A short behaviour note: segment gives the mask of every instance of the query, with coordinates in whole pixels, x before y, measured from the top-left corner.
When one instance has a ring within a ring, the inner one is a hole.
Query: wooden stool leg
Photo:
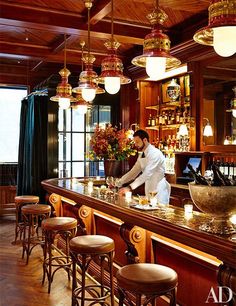
[[[109,264],[110,280],[110,286],[111,294],[110,292],[111,296],[111,306],[114,306],[114,289],[113,274],[113,258],[114,252],[110,252],[112,253],[109,253]]]
[[[81,300],[81,306],[84,306],[85,304],[85,281],[86,265],[86,255],[82,255],[82,267],[81,265],[82,273],[82,282],[81,287],[82,285]]]
[[[52,237],[51,233],[49,233],[48,250],[49,257],[48,260],[48,292],[49,294],[51,289],[52,275]]]
[[[65,239],[66,243],[66,257],[67,255],[66,262],[68,263],[70,262],[69,255],[70,255],[69,252],[69,242],[71,234],[71,232],[67,232],[66,235]],[[66,268],[68,276],[68,280],[70,281],[70,268],[68,267]]]
[[[125,295],[123,291],[123,289],[122,291],[119,287],[118,289],[118,294],[119,302],[119,306],[123,306],[124,301],[125,297]]]
[[[72,262],[72,306],[76,306],[77,304],[76,297],[75,299],[74,293],[75,288],[76,290],[77,284],[76,273],[76,269],[77,255],[72,253],[71,252]]]
[[[43,255],[44,259],[43,264],[43,274],[42,285],[44,284],[46,273],[46,267],[47,269],[46,262],[47,255],[48,245],[48,234],[46,230],[44,233],[45,239],[43,251]]]
[[[177,288],[174,288],[170,293],[170,306],[176,306],[176,298]]]
[[[33,229],[34,225],[33,219],[34,221],[34,216],[30,214],[28,217],[29,223],[28,232],[28,236],[26,246],[26,254],[27,258],[26,260],[26,264],[28,264],[30,252],[30,248],[31,236],[33,233],[34,227]]]
[[[104,256],[100,256],[100,268],[101,266],[100,273],[100,277],[101,291],[100,296],[104,296],[104,261],[105,257]]]
[[[141,296],[142,295],[138,294],[136,296],[136,306],[141,306]]]

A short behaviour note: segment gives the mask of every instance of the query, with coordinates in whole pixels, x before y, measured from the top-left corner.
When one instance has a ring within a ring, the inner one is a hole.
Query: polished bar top
[[[85,205],[107,214],[118,218],[127,223],[139,226],[145,229],[164,236],[194,248],[212,255],[232,266],[236,266],[236,233],[229,235],[218,235],[201,231],[198,227],[204,223],[208,222],[212,219],[205,214],[198,212],[193,212],[192,216],[186,217],[183,209],[169,205],[168,207],[149,211],[139,210],[131,206],[136,203],[133,199],[130,203],[123,197],[117,196],[114,198],[103,199],[97,196],[96,182],[94,182],[95,187],[92,193],[88,190],[87,184],[88,180],[82,179],[76,181],[67,177],[66,179],[50,179],[42,182],[43,188],[49,193],[55,193],[72,200],[79,204]]]

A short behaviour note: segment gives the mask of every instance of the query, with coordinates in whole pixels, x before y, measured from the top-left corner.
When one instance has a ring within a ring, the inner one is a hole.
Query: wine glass
[[[156,196],[157,194],[157,192],[155,191],[151,191],[150,193],[149,191],[150,198],[152,198]]]
[[[115,183],[114,178],[113,176],[107,176],[106,179],[106,184],[107,184],[109,189],[111,189],[115,187]]]
[[[156,199],[157,192],[156,191],[153,191],[149,192],[149,195],[150,205],[154,207],[157,205],[157,197]]]

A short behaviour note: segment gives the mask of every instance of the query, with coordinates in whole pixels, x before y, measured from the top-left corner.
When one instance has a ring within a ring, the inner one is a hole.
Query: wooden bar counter
[[[185,217],[184,209],[170,205],[166,208],[149,211],[144,211],[131,207],[134,202],[129,203],[122,197],[109,198],[105,200],[98,196],[96,186],[91,194],[88,190],[86,179],[75,180],[69,179],[50,179],[42,182],[42,186],[50,195],[49,200],[56,210],[57,215],[72,216],[78,219],[80,226],[79,234],[101,234],[109,236],[115,240],[116,248],[115,269],[128,263],[141,262],[154,262],[172,267],[178,273],[179,279],[177,298],[178,304],[188,306],[203,306],[207,301],[209,305],[216,305],[216,299],[219,303],[217,305],[236,305],[236,234],[222,236],[209,233],[199,230],[200,225],[210,220],[204,213],[194,212],[190,218]],[[222,286],[224,294],[221,304],[218,298]],[[166,305],[165,299],[161,299],[160,305]]]

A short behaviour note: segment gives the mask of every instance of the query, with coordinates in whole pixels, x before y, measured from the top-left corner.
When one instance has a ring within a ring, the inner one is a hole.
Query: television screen
[[[183,174],[189,174],[190,171],[188,167],[187,166],[188,164],[192,164],[191,165],[196,172],[199,167],[201,162],[201,157],[190,157],[187,164],[186,163],[186,167],[183,171]]]

